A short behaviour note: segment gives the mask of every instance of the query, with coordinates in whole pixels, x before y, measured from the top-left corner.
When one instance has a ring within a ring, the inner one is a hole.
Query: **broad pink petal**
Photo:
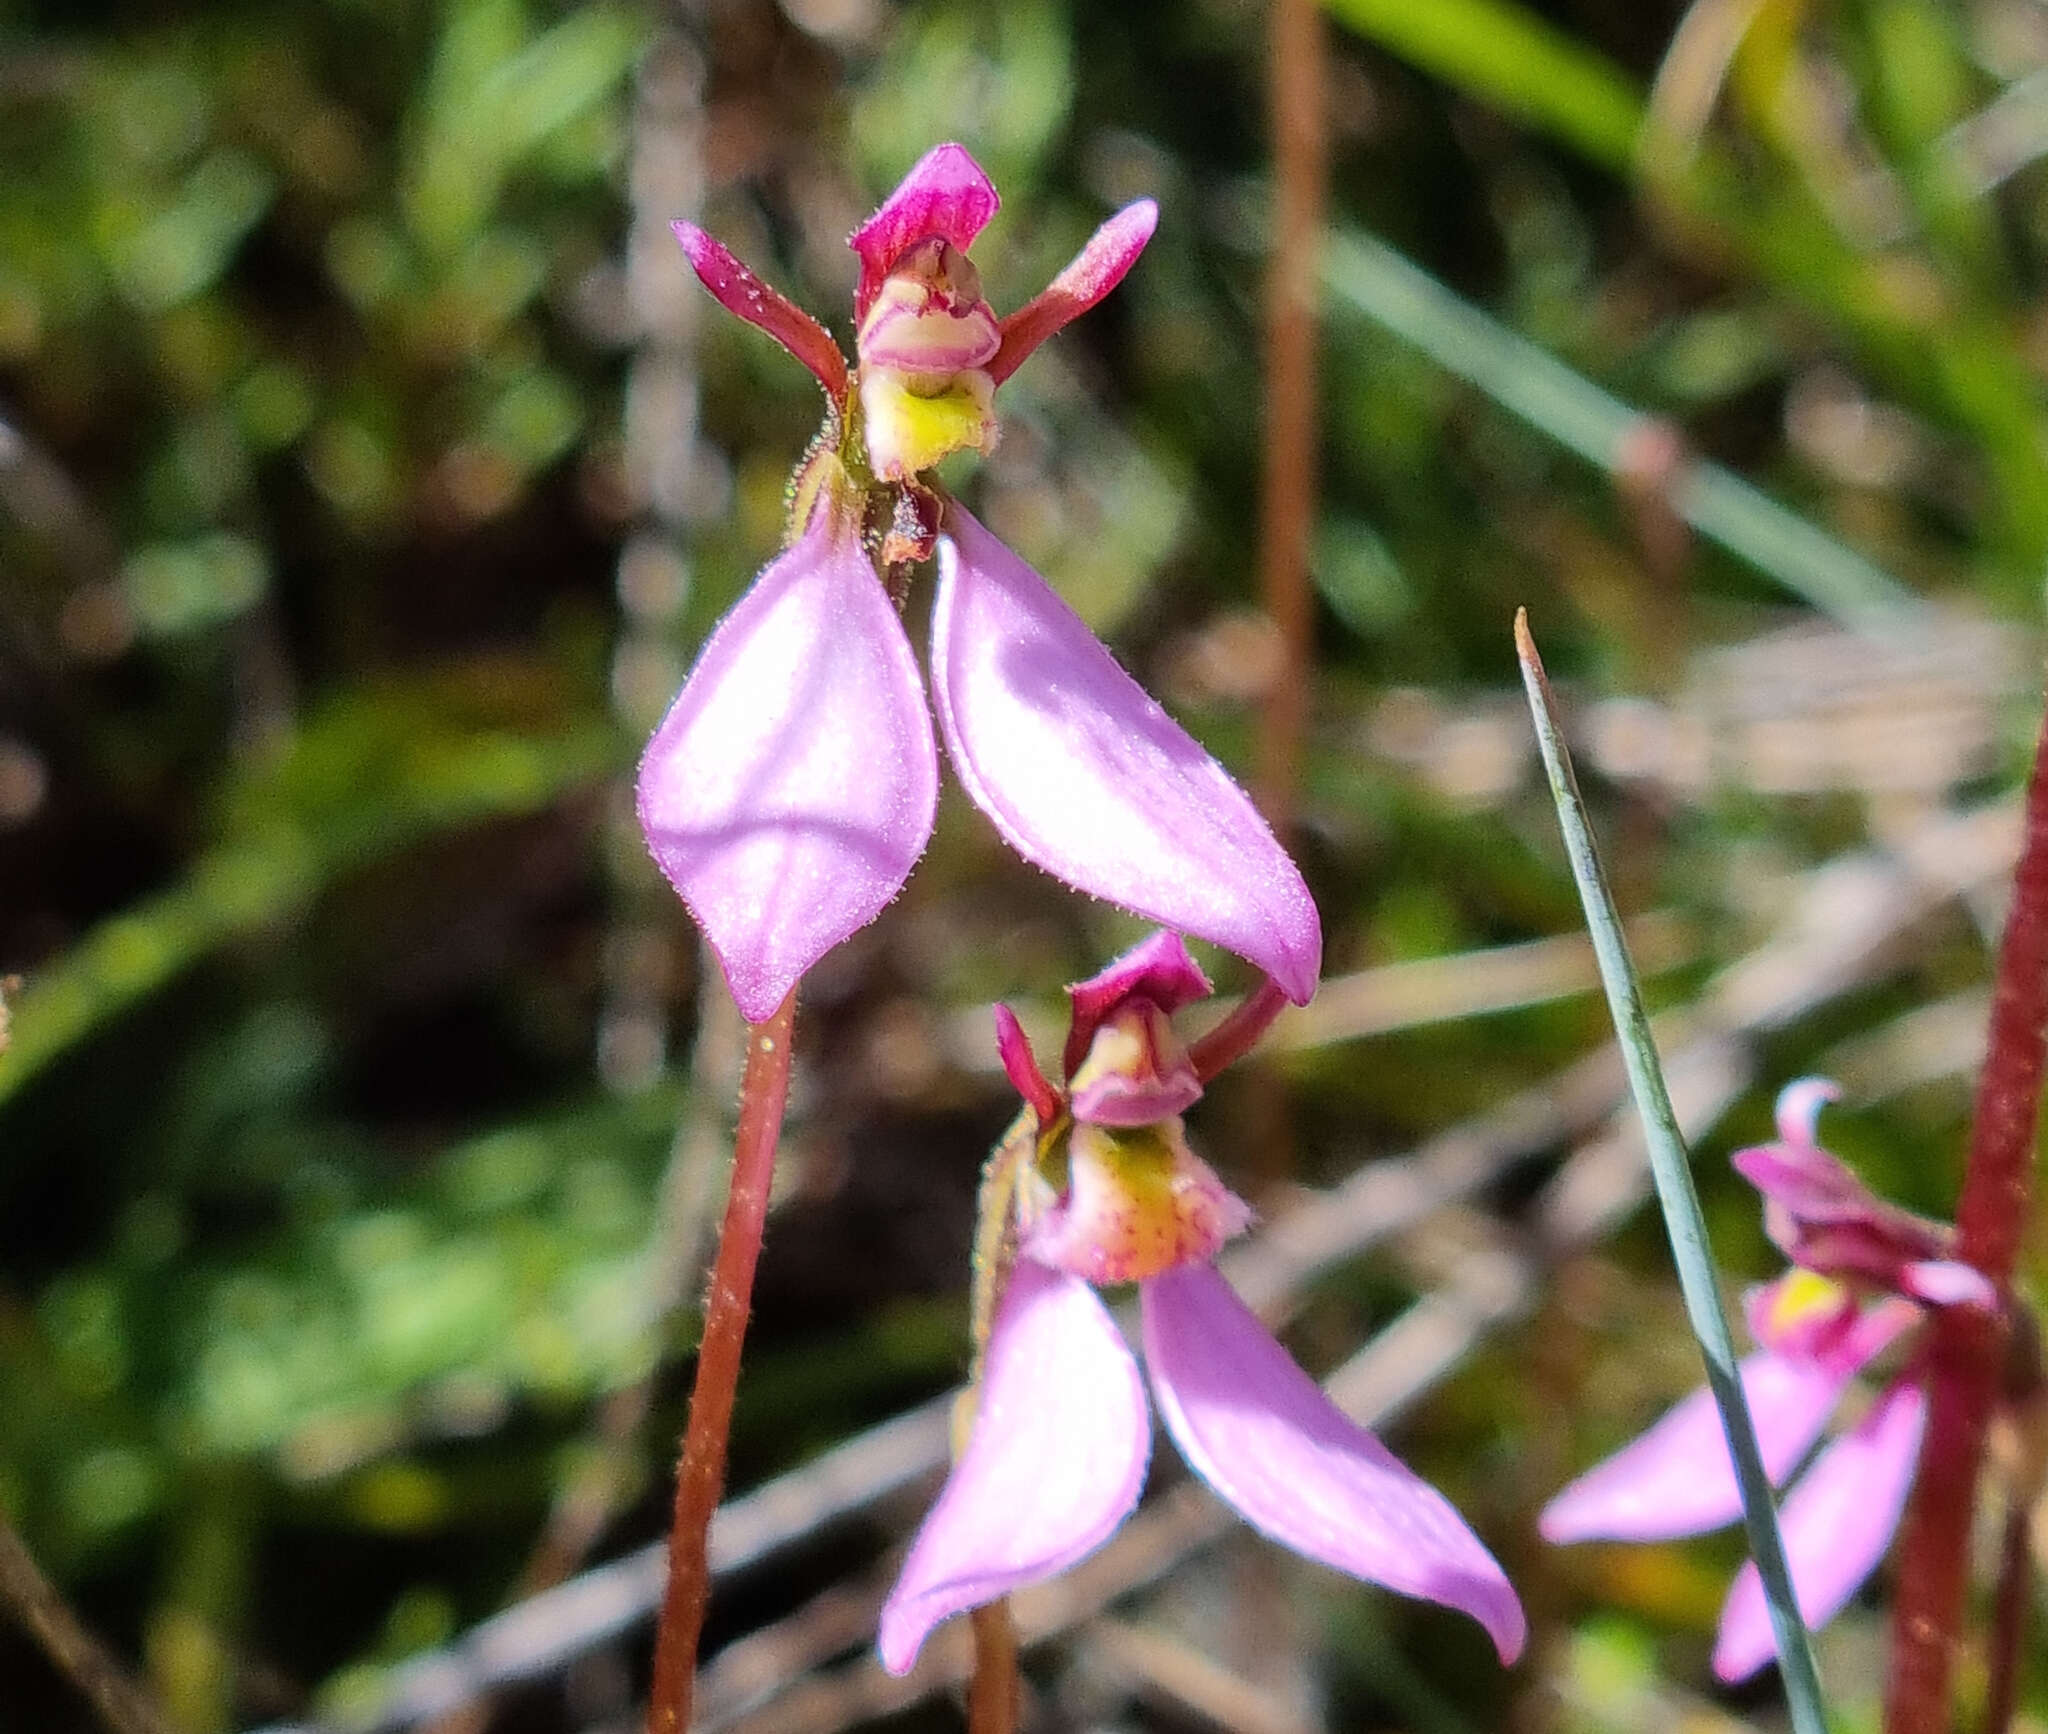
[[[1106,296],[1121,281],[1151,238],[1159,218],[1156,202],[1146,199],[1133,203],[1102,224],[1080,252],[1044,291],[1001,321],[1002,344],[986,369],[1000,385],[1039,345]]]
[[[1542,1511],[1539,1526],[1545,1539],[1558,1544],[1594,1539],[1659,1540],[1700,1533],[1734,1522],[1742,1513],[1740,1496],[1713,1394],[1703,1385],[1673,1406],[1642,1435],[1569,1485]],[[1825,1363],[1760,1351],[1742,1360],[1741,1375],[1767,1475],[1779,1485],[1809,1449],[1842,1396],[1856,1368],[1837,1359]]]
[[[1063,1058],[1065,1072],[1070,1078],[1084,1061],[1098,1027],[1128,999],[1141,995],[1169,1014],[1210,995],[1213,988],[1176,933],[1160,930],[1149,935],[1095,975],[1068,988],[1072,1019]]]
[[[992,183],[969,153],[956,142],[937,145],[915,164],[881,206],[849,236],[848,244],[859,254],[860,265],[855,316],[863,320],[891,267],[910,246],[930,236],[942,237],[964,254],[1001,204]]]
[[[1488,1631],[1504,1662],[1512,1662],[1526,1638],[1526,1623],[1519,1601],[1499,1566],[1445,1498],[1398,1462],[1379,1441],[1347,1418],[1271,1336],[1211,1266],[1169,1271],[1141,1288],[1146,1359],[1159,1409],[1189,1465],[1257,1530],[1286,1547],[1356,1577],[1466,1611]]]
[[[686,902],[719,957],[737,1004],[750,1022],[767,1018],[800,976],[828,950],[872,919],[897,893],[930,836],[936,800],[936,755],[913,656],[894,609],[856,539],[820,512],[797,545],[775,560],[718,626],[641,760],[638,795],[641,824],[654,858]]]
[[[1041,1071],[1020,1022],[1008,1006],[998,1002],[994,1009],[999,1057],[1009,1079],[1036,1115],[1041,1126],[1049,1125],[1057,1116],[1060,1106],[1059,1098]]]
[[[1132,1356],[1102,1302],[1084,1282],[1021,1258],[1014,1267],[993,1324],[970,1440],[916,1537],[880,1617],[878,1647],[885,1668],[899,1676],[910,1669],[925,1638],[943,1620],[1073,1566],[1107,1540],[1138,1500],[1151,1447],[1143,1389]]]
[[[771,336],[814,373],[835,404],[845,406],[849,374],[844,356],[825,327],[757,277],[721,244],[694,224],[678,221],[671,226],[700,281],[725,308]]]
[[[1242,790],[1121,667],[1049,585],[956,503],[948,507],[939,549],[940,580],[934,608],[932,674],[935,703],[955,769],[968,793],[1018,853],[1076,888],[1236,952],[1271,975],[1296,1004],[1314,995],[1321,958],[1320,921],[1299,872]]]
[[[1886,1389],[1862,1421],[1820,1455],[1783,1503],[1781,1525],[1798,1607],[1809,1629],[1819,1629],[1841,1609],[1880,1562],[1899,1523],[1916,1466],[1926,1403],[1919,1385],[1903,1378]],[[1713,1663],[1716,1676],[1730,1683],[1746,1678],[1773,1658],[1775,1646],[1760,1578],[1753,1560],[1737,1575],[1724,1609]]]

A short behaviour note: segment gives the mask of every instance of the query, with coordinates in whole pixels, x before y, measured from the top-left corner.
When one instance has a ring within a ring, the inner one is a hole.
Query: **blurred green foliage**
[[[622,824],[621,784],[656,702],[778,537],[783,483],[819,412],[803,370],[697,296],[679,259],[638,304],[628,232],[690,213],[847,337],[850,224],[936,138],[961,137],[999,179],[1006,206],[976,255],[999,308],[1042,286],[1111,205],[1153,193],[1162,229],[1124,288],[1007,384],[1003,447],[949,475],[1220,755],[1248,767],[1273,647],[1255,612],[1261,268],[1268,209],[1263,8],[1229,0],[705,0],[682,7],[527,0],[0,1],[0,968],[21,973],[0,1080],[0,1508],[195,1734],[344,1699],[512,1596],[552,1509],[604,1469],[598,1555],[657,1533],[694,1319],[666,1313],[669,1214],[691,1136],[721,1137],[713,982]],[[1324,912],[1333,974],[1573,931],[1579,919],[1509,687],[1511,608],[1531,604],[1550,660],[1617,744],[1592,786],[1624,909],[1677,911],[1698,945],[1656,988],[1678,1005],[1772,929],[1812,867],[1998,793],[2017,772],[2048,532],[2042,281],[2048,33],[2032,0],[1764,0],[1756,6],[1329,0],[1333,275],[1324,328],[1315,714],[1297,843]],[[1010,1107],[952,1037],[998,996],[1046,999],[1134,931],[1022,867],[953,799],[908,893],[808,985],[786,1199],[772,1234],[734,1464],[747,1484],[945,1386],[965,1364],[959,1306],[975,1165]],[[1703,1718],[1704,1649],[1733,1544],[1555,1556],[1525,1540],[1539,1501],[1697,1377],[1652,1224],[1640,1218],[1559,1276],[1540,1313],[1404,1418],[1399,1445],[1496,1540],[1553,1639],[1514,1677],[1476,1667],[1455,1622],[1302,1575],[1296,1665],[1346,1725],[1481,1728],[1546,1703],[1588,1729]],[[1951,1205],[1969,1059],[1893,1060],[1914,1017],[1971,1015],[1990,903],[1933,913],[1869,979],[1762,1039],[1760,1080],[1700,1153],[1707,1209],[1732,1282],[1770,1271],[1753,1200],[1719,1158],[1766,1126],[1770,1085],[1819,1064],[1866,1065],[1835,1138],[1879,1189],[1937,1214]],[[1285,1116],[1254,1081],[1220,1084],[1194,1135],[1234,1181],[1332,1182],[1549,1076],[1605,1039],[1599,1005],[1570,997],[1333,1044],[1289,1059]],[[1813,678],[1709,654],[1799,621],[1800,562],[1826,557],[2003,628],[1927,668],[1816,648]],[[1718,509],[1783,532],[1764,552],[1664,536],[1624,435],[1664,424],[1729,472]],[[1306,1358],[1332,1366],[1427,1281],[1406,1253],[1333,1275],[1296,1332]],[[772,1618],[872,1560],[879,1530],[831,1539],[738,1595],[727,1631]],[[0,1634],[0,1728],[83,1729],[84,1713],[23,1642]],[[627,1090],[594,1057],[632,994],[666,1019],[665,1060]],[[1831,1631],[1821,1662],[1860,1728],[1879,1616],[1868,1601]],[[1369,242],[1396,285],[1418,270],[1438,344],[1335,279]],[[646,535],[673,545],[672,607],[649,608],[619,555]],[[663,165],[698,210],[635,209],[654,109]],[[550,1687],[521,1726],[597,1724]],[[646,479],[665,457],[691,480],[656,516]],[[1197,1563],[1180,1613],[1238,1585]],[[1527,1172],[1482,1201],[1515,1223]],[[1946,765],[1888,785],[1854,767]],[[680,370],[650,372],[651,319]]]

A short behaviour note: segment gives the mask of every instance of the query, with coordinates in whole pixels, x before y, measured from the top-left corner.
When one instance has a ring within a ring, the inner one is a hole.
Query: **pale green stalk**
[[[1590,827],[1524,610],[1517,613],[1515,630],[1518,654],[1536,733],[1645,1138],[1653,1179],[1661,1202],[1688,1319],[1699,1345],[1735,1468],[1752,1555],[1762,1577],[1795,1734],[1826,1734],[1820,1679],[1805,1625],[1798,1611],[1769,1483],[1743,1390],[1727,1319],[1722,1307],[1709,1242],[1677,1117],[1669,1096],[1618,916],[1598,858]]]

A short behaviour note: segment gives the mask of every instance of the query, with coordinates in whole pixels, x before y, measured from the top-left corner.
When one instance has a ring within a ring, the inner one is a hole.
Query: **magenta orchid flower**
[[[1804,1079],[1786,1087],[1777,1101],[1777,1141],[1736,1152],[1733,1165],[1764,1194],[1767,1232],[1798,1268],[1750,1295],[1746,1311],[1760,1348],[1739,1366],[1766,1473],[1781,1487],[1806,1458],[1859,1373],[1921,1322],[1930,1308],[1954,1304],[1994,1308],[1997,1295],[1979,1272],[1951,1257],[1953,1231],[1880,1200],[1816,1139],[1818,1111],[1839,1093],[1826,1079]],[[1797,1604],[1809,1628],[1817,1629],[1838,1613],[1880,1563],[1900,1520],[1916,1467],[1926,1408],[1920,1361],[1911,1353],[1858,1421],[1816,1455],[1783,1501],[1781,1526]],[[1704,1386],[1680,1401],[1641,1436],[1566,1488],[1544,1509],[1539,1526],[1549,1541],[1677,1539],[1732,1524],[1743,1509],[1713,1396]],[[1737,1575],[1723,1609],[1712,1666],[1723,1681],[1735,1683],[1760,1670],[1776,1653],[1760,1577],[1752,1561]]]
[[[823,326],[761,282],[701,229],[675,225],[698,278],[724,306],[777,339],[815,374],[831,402],[824,436],[796,478],[791,542],[716,629],[641,761],[638,811],[652,853],[706,934],[745,1017],[763,1020],[820,956],[874,918],[902,886],[932,833],[938,782],[932,727],[913,654],[876,559],[894,576],[935,551],[939,570],[929,668],[940,731],[962,786],[1019,854],[1075,888],[1239,953],[1299,1004],[1312,996],[1320,967],[1320,923],[1299,872],[1237,784],[1117,663],[1045,581],[939,489],[929,469],[948,453],[994,443],[993,391],[1040,343],[1115,287],[1152,235],[1157,207],[1143,200],[1109,219],[1044,293],[1003,319],[988,306],[967,250],[998,207],[996,191],[964,148],[949,143],[932,150],[849,240],[859,259],[855,370]]]
[[[1499,1566],[1448,1502],[1339,1410],[1236,1296],[1211,1261],[1251,1214],[1187,1145],[1179,1114],[1202,1094],[1202,1083],[1169,1015],[1210,988],[1177,936],[1160,932],[1075,989],[1062,1092],[1044,1078],[1013,1015],[998,1007],[998,1048],[1027,1106],[995,1161],[1015,1161],[1011,1237],[1015,1257],[988,1332],[971,1431],[881,1613],[878,1648],[889,1671],[907,1672],[927,1635],[943,1620],[1069,1568],[1105,1542],[1139,1501],[1152,1443],[1143,1379],[1121,1333],[1091,1284],[1138,1283],[1145,1368],[1159,1412],[1190,1467],[1255,1529],[1296,1552],[1364,1580],[1467,1611],[1485,1627],[1505,1662],[1517,1656],[1527,1632],[1521,1607]]]

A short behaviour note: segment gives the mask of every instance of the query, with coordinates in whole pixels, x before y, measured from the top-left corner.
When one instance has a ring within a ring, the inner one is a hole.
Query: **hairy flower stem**
[[[1927,1430],[1906,1529],[1894,1611],[1885,1721],[1886,1734],[1945,1734],[1950,1727],[1951,1680],[1960,1640],[1978,1472],[1993,1411],[1999,1400],[2003,1322],[1974,1308],[1953,1306],[1936,1314],[1931,1347]],[[1957,1211],[1957,1257],[1978,1269],[2009,1303],[2011,1277],[2028,1224],[2048,1018],[2048,716],[2044,720],[2026,795],[2022,850],[1997,964],[1986,1059],[1979,1077],[1968,1159]]]
[[[1015,1734],[1020,1718],[1020,1683],[1016,1632],[1007,1597],[973,1608],[969,1616],[975,1646],[975,1661],[967,1699],[968,1734]]]
[[[707,1295],[695,1377],[679,1472],[670,1542],[669,1575],[658,1625],[648,1723],[649,1734],[684,1734],[689,1727],[697,1649],[710,1592],[708,1532],[723,1489],[729,1435],[755,1273],[763,1238],[776,1149],[788,1092],[796,994],[794,988],[767,1021],[750,1026],[728,1203]]]

